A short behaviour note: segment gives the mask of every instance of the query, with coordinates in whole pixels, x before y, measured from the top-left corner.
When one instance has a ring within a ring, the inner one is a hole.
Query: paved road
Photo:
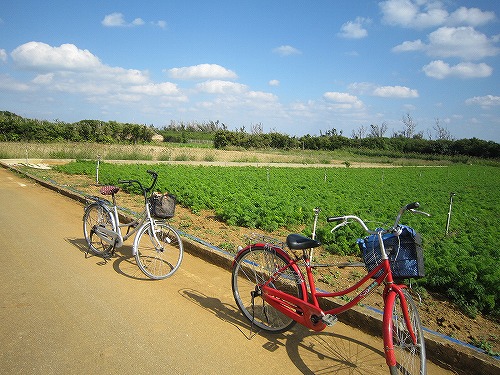
[[[257,335],[249,339],[249,327],[236,309],[231,293],[229,272],[187,254],[180,270],[171,278],[160,281],[146,280],[137,268],[128,245],[124,246],[115,257],[106,263],[95,257],[85,258],[81,219],[83,210],[80,204],[0,168],[0,348],[0,374],[148,374],[157,373],[180,374],[306,374],[321,373],[374,375],[387,373],[381,350],[382,341],[339,323],[334,327],[319,334],[297,327],[290,332],[274,336]],[[433,366],[429,374],[449,373]]]

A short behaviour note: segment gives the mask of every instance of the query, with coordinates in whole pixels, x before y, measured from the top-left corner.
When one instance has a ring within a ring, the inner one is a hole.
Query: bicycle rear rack
[[[271,245],[284,249],[286,245],[284,244],[286,243],[280,240],[266,235],[255,233],[250,233],[252,234],[245,235],[244,238],[246,243],[249,244],[259,243],[263,243],[267,245]]]

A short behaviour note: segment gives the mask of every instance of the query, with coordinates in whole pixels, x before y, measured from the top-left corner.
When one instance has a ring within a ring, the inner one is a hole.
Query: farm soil
[[[472,319],[465,315],[443,296],[435,293],[426,293],[420,296],[422,300],[419,309],[424,326],[432,330],[468,343],[475,343],[482,342],[489,346],[493,352],[500,353],[500,324],[492,319],[479,315]],[[238,246],[245,246],[245,236],[255,233],[273,237],[281,241],[285,240],[288,231],[284,229],[271,233],[245,228],[230,226],[218,220],[214,213],[210,211],[205,211],[194,213],[187,209],[178,205],[176,209],[176,216],[170,221],[174,226],[213,245],[229,252],[235,253]],[[320,282],[317,286],[323,289],[339,289],[352,284],[354,280],[358,280],[365,272],[363,268],[346,268],[342,269],[334,267],[327,269],[320,268],[316,275]],[[55,181],[60,185],[67,186],[92,195],[98,195],[99,187],[87,176],[73,176],[60,173],[50,170],[39,170],[29,169],[29,173]],[[120,192],[117,197],[119,205],[137,212],[141,212],[143,202],[139,197]],[[320,249],[315,252],[315,261],[319,263],[339,263],[361,260],[351,256],[343,257],[328,254]],[[382,295],[382,288],[378,288],[364,300],[365,304],[383,310]]]

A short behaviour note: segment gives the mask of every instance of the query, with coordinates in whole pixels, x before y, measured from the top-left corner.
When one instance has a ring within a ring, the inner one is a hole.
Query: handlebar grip
[[[147,170],[147,174],[148,173],[156,177],[158,176],[158,173],[154,171],[150,170]]]
[[[410,210],[418,208],[420,206],[419,202],[412,202],[414,203],[407,204],[405,207],[406,210]]]
[[[329,217],[327,218],[327,222],[334,222],[341,221],[345,220],[345,217],[343,216],[339,217]]]
[[[129,184],[133,182],[130,180],[119,180],[118,183],[123,184]]]

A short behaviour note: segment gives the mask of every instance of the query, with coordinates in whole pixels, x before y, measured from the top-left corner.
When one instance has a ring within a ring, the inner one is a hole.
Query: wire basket
[[[156,218],[163,219],[172,218],[175,213],[176,199],[174,195],[168,193],[162,194],[157,193],[153,193],[149,199],[150,211],[152,216]]]
[[[401,235],[391,234],[387,234],[383,236],[384,246],[389,259],[392,274],[394,279],[420,278],[425,276],[424,261],[421,236],[411,227],[400,225],[401,231]],[[358,239],[357,243],[360,248],[366,268],[370,272],[378,266],[381,262],[381,251],[377,235],[371,235],[362,239]],[[380,277],[382,271],[375,273],[374,278]]]

